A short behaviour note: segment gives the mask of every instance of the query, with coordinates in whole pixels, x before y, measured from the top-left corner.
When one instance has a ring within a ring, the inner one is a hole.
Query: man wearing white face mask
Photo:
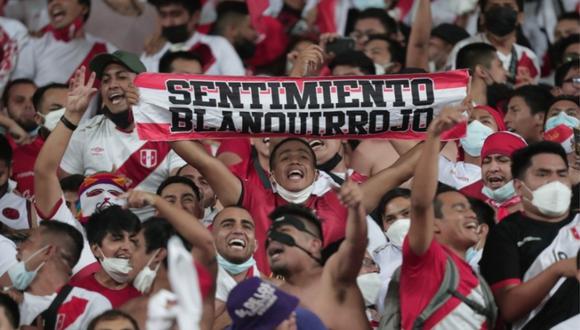
[[[576,265],[576,255],[580,247],[578,235],[580,228],[580,215],[570,211],[571,187],[566,155],[561,146],[555,143],[544,141],[516,151],[512,156],[511,172],[514,178],[514,187],[522,199],[524,211],[512,214],[492,229],[487,239],[480,264],[482,274],[490,284],[500,311],[505,321],[512,324],[514,329],[550,328],[574,316],[578,313],[580,287],[577,278],[579,272]]]
[[[398,73],[405,64],[405,49],[396,41],[389,38],[388,35],[380,34],[378,35],[372,35],[368,37],[368,41],[365,43],[364,50],[365,54],[372,60],[375,66],[376,74],[378,75]]]

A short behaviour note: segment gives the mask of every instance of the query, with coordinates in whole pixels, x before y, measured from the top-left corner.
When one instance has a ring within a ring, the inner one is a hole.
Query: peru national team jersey
[[[125,132],[118,129],[112,121],[102,115],[98,115],[76,130],[73,135],[61,163],[61,169],[70,174],[77,174],[90,175],[100,172],[113,172],[129,179],[131,188],[154,193],[163,180],[170,176],[171,171],[181,167],[186,164],[170,147],[167,142],[154,142],[140,140],[136,130]]]
[[[58,309],[56,321],[55,330],[83,330],[87,329],[92,319],[113,307],[105,297],[98,293],[75,287],[71,291]],[[48,309],[53,300],[57,297],[56,293],[46,296],[36,296],[29,293],[25,292],[23,296],[23,301],[19,304],[20,316],[20,325],[34,325],[35,319],[43,312]]]
[[[17,182],[16,190],[24,197],[30,200],[34,201],[34,165],[37,157],[45,141],[38,135],[31,143],[23,145],[14,145],[13,150],[13,160],[12,179]]]
[[[24,198],[12,192],[8,192],[0,198],[0,222],[13,229],[19,230],[31,228],[32,222],[32,215],[31,202]]]
[[[192,51],[201,58],[203,71],[204,75],[220,75],[241,76],[245,74],[245,70],[242,62],[235,50],[228,40],[220,36],[208,35],[196,32],[187,41],[182,44],[173,44],[167,43],[156,53],[152,55],[142,55],[141,60],[146,67],[148,72],[159,72],[159,62],[163,55],[171,51]]]
[[[97,292],[106,297],[112,306],[112,308],[118,308],[127,302],[142,295],[140,293],[140,292],[134,288],[132,284],[128,282],[127,286],[119,290],[115,290],[105,287],[96,280],[94,274],[89,275],[77,281],[73,281],[70,283],[72,286],[82,288],[90,291]]]
[[[444,276],[448,255],[451,257],[457,268],[459,275],[459,283],[457,292],[485,307],[485,300],[478,278],[474,273],[470,265],[453,252],[434,240],[424,254],[419,257],[412,252],[407,236],[403,244],[403,259],[400,281],[401,320],[403,329],[412,329],[413,323],[436,293]],[[459,330],[476,329],[488,329],[486,317],[477,313],[456,297],[452,297],[427,319],[424,325],[424,329],[455,329]]]

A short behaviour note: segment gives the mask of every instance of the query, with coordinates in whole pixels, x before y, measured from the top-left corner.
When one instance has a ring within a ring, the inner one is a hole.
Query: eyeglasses
[[[570,78],[563,81],[563,83],[571,83],[576,87],[580,87],[580,77],[572,77],[574,78]]]

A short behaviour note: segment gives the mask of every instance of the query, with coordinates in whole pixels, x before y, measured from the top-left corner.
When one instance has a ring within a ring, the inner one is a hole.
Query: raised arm
[[[441,143],[440,138],[442,132],[450,128],[459,122],[462,116],[458,108],[453,108],[449,107],[442,111],[440,115],[433,120],[428,129],[427,137],[421,154],[418,163],[415,167],[415,172],[411,192],[411,224],[408,234],[410,247],[414,254],[421,255],[427,250],[433,238],[434,230],[434,214],[433,201],[435,197],[438,183],[438,157]]]
[[[189,164],[197,169],[206,179],[217,195],[220,201],[224,207],[237,205],[240,200],[242,192],[242,185],[240,180],[219,160],[213,157],[207,153],[201,143],[194,141],[177,141],[169,143],[177,154]]]
[[[411,30],[406,56],[406,66],[411,67],[422,68],[429,72],[428,61],[428,51],[432,25],[431,8],[431,0],[420,0]]]
[[[341,201],[348,209],[348,214],[345,239],[341,244],[338,250],[329,260],[325,269],[325,273],[330,275],[337,284],[342,285],[348,285],[355,283],[361,267],[367,245],[367,234],[366,213],[363,205],[364,195],[362,190],[359,185],[347,177],[338,194]]]
[[[51,133],[42,148],[36,160],[34,168],[34,180],[36,204],[37,209],[43,214],[49,214],[57,202],[61,199],[63,194],[57,173],[59,166],[74,131],[64,125],[61,120]],[[87,83],[85,81],[85,67],[81,67],[75,74],[69,85],[69,89],[65,114],[64,118],[74,125],[78,125],[92,97],[98,91],[93,86],[96,74],[92,73]]]

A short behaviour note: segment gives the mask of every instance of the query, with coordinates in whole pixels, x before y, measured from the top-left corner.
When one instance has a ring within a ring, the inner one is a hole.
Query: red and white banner
[[[469,75],[464,69],[442,73],[407,75],[329,77],[288,78],[206,76],[144,73],[136,77],[135,84],[140,90],[140,102],[134,109],[134,116],[140,139],[158,141],[187,140],[191,139],[272,136],[304,136],[328,138],[377,138],[422,139],[429,124],[445,105],[461,102],[466,97]],[[445,133],[443,139],[456,139],[465,133],[464,125]]]

